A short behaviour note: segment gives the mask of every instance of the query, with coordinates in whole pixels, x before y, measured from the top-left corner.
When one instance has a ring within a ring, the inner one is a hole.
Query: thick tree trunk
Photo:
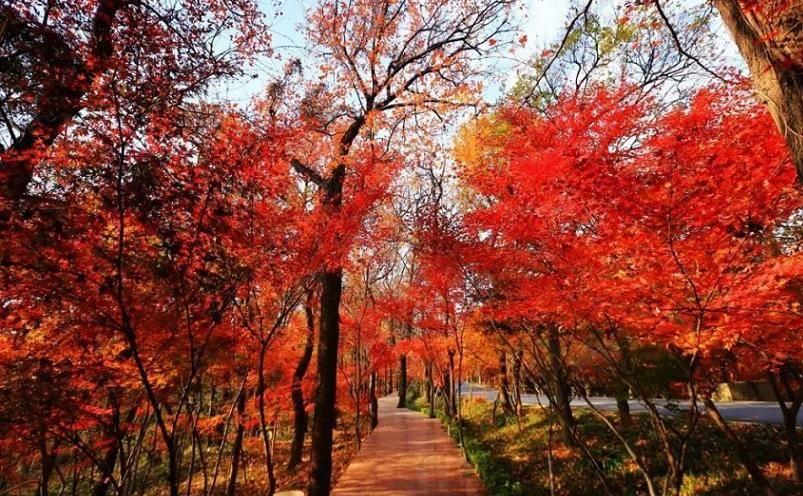
[[[239,467],[240,457],[243,442],[245,427],[244,423],[245,399],[244,389],[241,386],[237,399],[237,428],[232,450],[230,473],[226,491],[226,496],[234,496],[236,493],[236,486]]]
[[[315,406],[315,411],[311,435],[310,477],[309,481],[308,496],[329,496],[332,465],[332,449],[333,431],[335,424],[335,408],[337,380],[337,358],[339,335],[339,309],[342,287],[342,269],[338,268],[323,273],[318,348],[317,358],[319,378]]]
[[[571,392],[567,375],[563,360],[559,334],[558,330],[556,326],[550,326],[547,331],[547,338],[552,384],[552,394],[555,400],[555,404],[564,442],[570,445],[573,441],[573,434],[575,423],[570,404]]]
[[[302,460],[304,440],[308,425],[308,417],[305,409],[302,385],[303,380],[310,364],[314,346],[314,316],[312,306],[312,292],[309,292],[304,307],[307,324],[307,333],[304,351],[296,367],[291,388],[291,395],[294,413],[293,435],[288,463],[288,470],[294,470]]]
[[[758,2],[754,8],[746,9],[739,0],[713,0],[715,5],[751,72],[753,81],[759,97],[766,105],[789,148],[798,173],[798,182],[803,184],[803,35],[803,0],[792,0],[783,5],[779,2]]]
[[[704,403],[708,416],[730,442],[734,451],[758,488],[763,495],[768,496],[776,496],[776,492],[772,488],[769,482],[764,474],[758,466],[746,446],[742,442],[737,435],[727,424],[721,416],[713,401],[709,398],[705,398]]]
[[[407,382],[407,359],[406,354],[402,354],[399,359],[400,370],[399,371],[398,401],[397,408],[406,408],[406,401],[408,385]]]
[[[327,267],[322,274],[322,287],[320,301],[319,339],[317,356],[318,374],[318,385],[311,438],[310,469],[309,473],[308,496],[328,496],[330,492],[332,465],[332,446],[336,409],[337,368],[339,334],[339,313],[343,282],[343,269],[336,260],[334,267]],[[332,171],[330,178],[323,185],[323,193],[322,206],[328,214],[337,214],[341,211],[343,186],[346,174],[346,166],[341,160]],[[347,156],[351,146],[365,123],[365,116],[361,115],[353,121],[341,138],[339,153],[341,159]]]
[[[629,429],[633,423],[628,400],[626,396],[622,395],[618,395],[616,399],[617,408],[619,420],[619,427],[622,429]]]

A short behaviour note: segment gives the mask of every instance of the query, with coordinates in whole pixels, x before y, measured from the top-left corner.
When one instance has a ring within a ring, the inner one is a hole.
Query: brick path
[[[417,412],[396,408],[397,399],[394,395],[379,399],[379,426],[365,441],[360,451],[337,483],[333,496],[479,496],[487,494],[482,484],[453,441],[446,433],[437,419],[429,419]]]

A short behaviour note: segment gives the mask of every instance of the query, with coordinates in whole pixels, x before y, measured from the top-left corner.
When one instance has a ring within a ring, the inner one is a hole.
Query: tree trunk
[[[307,496],[328,496],[330,492],[332,465],[333,430],[335,425],[338,349],[339,337],[339,313],[343,282],[343,268],[336,260],[335,266],[326,268],[322,274],[322,287],[320,301],[319,343],[317,356],[318,372],[318,385],[311,438],[310,468]],[[323,193],[322,206],[328,214],[337,214],[341,211],[343,185],[346,174],[346,164],[341,160],[332,171],[330,178],[323,184]],[[354,120],[341,137],[339,155],[341,159],[348,155],[350,148],[366,121],[365,116],[361,115]]]
[[[522,368],[523,351],[519,350],[515,353],[513,370],[514,384],[514,392],[516,415],[519,422],[523,413],[522,408],[522,382],[521,380],[522,376],[521,372]]]
[[[703,400],[709,417],[730,442],[736,454],[760,491],[766,496],[777,496],[766,477],[756,463],[749,451],[736,434],[727,424],[721,416],[720,413],[711,399],[707,397]]]
[[[406,408],[407,386],[407,359],[406,354],[401,354],[399,361],[400,366],[399,375],[398,400],[397,408]]]
[[[714,5],[717,9],[751,72],[752,78],[759,97],[766,105],[789,148],[798,173],[798,182],[803,184],[803,40],[800,35],[803,21],[803,0],[792,0],[783,5],[779,2],[756,2],[756,7],[748,9],[738,0],[714,0]]]
[[[622,429],[629,429],[633,423],[628,400],[627,396],[617,396],[616,401],[619,420],[619,427]]]
[[[800,454],[799,437],[797,429],[797,416],[803,402],[803,388],[799,383],[796,387],[792,385],[791,379],[786,369],[783,365],[777,373],[783,386],[786,394],[782,391],[774,372],[770,370],[768,377],[783,417],[784,426],[790,463],[790,468],[795,481],[800,482],[803,477],[803,461]],[[792,404],[787,406],[787,400]]]
[[[257,395],[259,419],[259,428],[263,444],[263,449],[264,461],[268,478],[268,487],[267,496],[273,496],[276,488],[276,480],[273,467],[272,450],[268,432],[265,411],[265,402],[264,395],[266,387],[265,385],[264,368],[265,355],[267,350],[267,342],[263,342],[260,348],[260,352],[258,362],[258,374]]]
[[[302,385],[303,380],[310,364],[314,346],[314,316],[312,306],[313,292],[309,291],[304,307],[307,325],[307,333],[304,351],[297,365],[293,378],[291,389],[291,398],[293,403],[294,419],[293,435],[288,463],[288,469],[292,471],[300,464],[302,458],[304,439],[308,425],[308,417],[305,409]]]
[[[555,405],[558,415],[558,419],[561,426],[563,439],[565,443],[570,444],[573,442],[573,432],[575,424],[570,404],[570,400],[571,392],[568,379],[563,360],[559,335],[557,326],[549,326],[547,338],[552,382],[552,394],[555,400]]]
[[[458,411],[457,399],[457,390],[461,385],[456,383],[457,381],[455,375],[455,350],[449,349],[447,353],[449,360],[449,371],[448,375],[449,379],[449,398],[450,398],[448,411],[450,416],[456,420]]]
[[[48,451],[46,433],[46,425],[43,417],[40,417],[39,436],[39,450],[41,465],[41,470],[39,483],[36,494],[38,496],[48,496],[50,479],[54,468],[55,460],[55,456]]]
[[[433,406],[428,402],[430,401],[432,384],[431,379],[431,365],[427,362],[425,366],[424,392],[427,403],[430,408]]]
[[[237,428],[232,450],[230,474],[226,490],[226,496],[234,496],[236,493],[236,483],[238,474],[240,458],[240,453],[242,449],[243,440],[245,428],[244,421],[245,399],[244,388],[241,387],[237,399]]]
[[[338,268],[324,273],[322,279],[322,285],[318,351],[317,356],[319,376],[311,438],[310,472],[308,496],[329,496],[332,465],[332,449],[333,431],[335,424],[335,409],[337,378],[337,359],[339,335],[339,309],[342,287],[342,269]]]
[[[796,482],[800,482],[803,477],[803,459],[801,459],[799,436],[797,428],[797,413],[799,409],[791,409],[784,413],[784,423],[787,441],[787,446],[790,459],[790,468],[792,472],[793,478]]]
[[[113,391],[110,395],[110,405],[112,408],[112,414],[111,423],[104,430],[104,435],[107,440],[113,439],[105,454],[99,462],[99,479],[92,492],[93,496],[105,496],[110,485],[119,452],[121,435],[120,428],[120,409],[116,395]],[[127,415],[129,423],[134,417],[135,410],[131,409]]]
[[[498,356],[499,366],[499,390],[502,398],[504,411],[508,414],[515,414],[515,412],[510,395],[510,388],[507,370],[507,357],[505,351],[500,351]]]
[[[378,401],[376,393],[377,385],[377,374],[374,370],[370,377],[369,395],[370,405],[370,427],[372,431],[377,427],[379,422],[378,407]]]

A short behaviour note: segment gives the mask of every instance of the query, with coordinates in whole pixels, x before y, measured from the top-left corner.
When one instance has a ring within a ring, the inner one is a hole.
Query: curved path
[[[332,496],[478,496],[486,494],[482,484],[453,441],[444,431],[439,420],[426,418],[418,412],[396,408],[397,397],[390,396],[379,399],[379,425],[363,444],[362,448],[337,483]]]

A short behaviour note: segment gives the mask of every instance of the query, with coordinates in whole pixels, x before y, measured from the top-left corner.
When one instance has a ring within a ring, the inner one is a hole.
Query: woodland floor
[[[482,484],[453,441],[444,430],[439,420],[426,418],[414,411],[396,408],[396,396],[387,396],[379,400],[379,425],[365,441],[360,451],[338,481],[333,496],[471,496],[487,494]]]

